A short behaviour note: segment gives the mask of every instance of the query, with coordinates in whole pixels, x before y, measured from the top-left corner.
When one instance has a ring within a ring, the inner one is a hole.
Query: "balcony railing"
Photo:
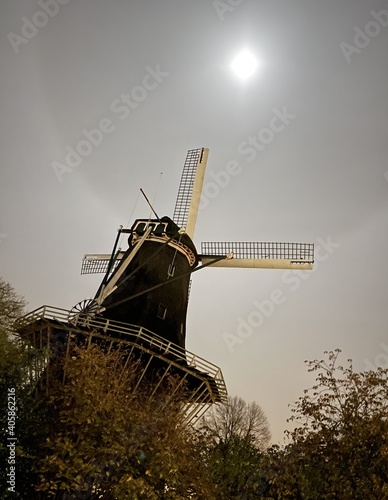
[[[145,345],[148,350],[155,352],[163,357],[174,358],[179,366],[184,367],[193,368],[215,380],[219,394],[222,400],[226,397],[227,393],[222,373],[219,367],[199,356],[168,341],[149,330],[138,325],[133,325],[102,318],[97,316],[90,316],[81,313],[75,316],[68,310],[46,305],[32,311],[21,318],[16,322],[15,328],[22,336],[26,332],[31,331],[36,329],[36,324],[41,322],[46,323],[59,322],[63,327],[84,333],[86,329],[97,336],[108,337],[112,342],[116,340],[122,340],[127,341],[132,344]],[[119,335],[120,339],[116,339],[115,335]]]

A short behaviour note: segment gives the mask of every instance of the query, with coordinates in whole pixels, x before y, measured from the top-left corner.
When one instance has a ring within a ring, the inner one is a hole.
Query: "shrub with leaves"
[[[36,406],[36,402],[33,396],[35,386],[31,384],[30,375],[36,360],[41,354],[37,351],[33,351],[18,337],[13,328],[14,324],[25,312],[26,301],[22,296],[18,295],[12,286],[0,277],[0,419],[0,423],[2,439],[0,443],[0,500],[22,498],[30,498],[33,493],[33,475],[32,471],[33,457],[31,453],[35,446],[35,440],[40,431],[41,415]],[[14,466],[17,472],[14,491],[7,489],[12,485],[7,482],[11,466]],[[10,444],[16,444],[16,452],[14,458],[10,456]],[[9,420],[10,416],[16,420]],[[16,442],[12,439],[16,437]]]
[[[380,368],[374,371],[355,372],[350,359],[346,368],[338,364],[339,350],[326,352],[327,359],[317,360],[307,362],[309,371],[317,372],[316,383],[311,389],[305,391],[292,408],[292,416],[289,420],[296,423],[297,427],[289,433],[290,443],[282,454],[272,461],[271,481],[275,498],[329,499],[370,500],[388,498],[388,370]]]
[[[50,383],[50,402],[55,420],[54,426],[46,440],[44,453],[36,465],[40,477],[38,489],[51,498],[60,492],[85,498],[124,499],[167,499],[212,498],[212,494],[200,456],[197,439],[192,431],[183,424],[182,406],[175,380],[171,379],[169,385],[154,393],[155,385],[148,381],[137,386],[141,367],[136,362],[130,363],[123,370],[123,360],[119,352],[106,353],[95,345],[87,349],[78,347],[64,367],[65,383],[59,381]]]

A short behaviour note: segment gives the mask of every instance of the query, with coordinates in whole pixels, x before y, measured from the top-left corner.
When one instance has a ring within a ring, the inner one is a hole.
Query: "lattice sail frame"
[[[314,244],[298,243],[256,242],[203,242],[201,246],[202,253],[199,258],[203,265],[208,265],[214,267],[245,268],[293,269],[311,270],[314,262]],[[224,256],[225,258],[214,263],[211,260],[218,256]]]
[[[201,242],[201,251],[203,255],[216,256],[226,255],[233,253],[233,258],[244,259],[283,259],[292,260],[296,262],[306,262],[313,263],[314,259],[314,244],[304,243],[265,242]]]
[[[203,148],[199,148],[197,149],[189,150],[187,154],[183,169],[177,196],[173,217],[174,222],[180,227],[186,226],[187,220],[193,189],[197,166]]]
[[[109,263],[111,258],[111,254],[86,254],[83,258],[81,268],[81,275],[88,274],[107,273]],[[111,273],[115,270],[119,263],[124,253],[125,252],[117,252],[116,259],[112,267]]]
[[[186,233],[193,238],[198,211],[203,182],[205,173],[209,149],[207,148],[200,148],[189,150],[187,154],[183,169],[176,202],[173,217],[174,222],[180,227],[186,227]]]

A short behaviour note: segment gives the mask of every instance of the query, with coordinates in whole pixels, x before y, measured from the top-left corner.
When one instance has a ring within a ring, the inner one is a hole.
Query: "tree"
[[[13,330],[13,325],[15,321],[23,315],[26,304],[25,299],[17,294],[11,285],[5,281],[0,276],[0,374],[1,394],[5,394],[7,389],[20,382],[21,378],[21,367],[24,363],[26,353],[23,345],[21,345]]]
[[[24,314],[26,303],[25,299],[20,295],[18,295],[12,286],[2,278],[0,276],[0,330],[5,331],[9,333],[13,333],[13,325],[16,320],[20,318],[20,316]]]
[[[349,366],[345,368],[337,363],[341,350],[326,352],[327,360],[315,360],[307,362],[309,371],[318,372],[315,385],[305,392],[293,406],[290,420],[296,423],[297,427],[289,433],[290,443],[282,453],[272,454],[269,467],[272,486],[272,494],[275,498],[330,499],[374,500],[388,498],[388,370],[381,369],[357,373],[353,370],[352,361],[348,360]]]
[[[140,365],[135,362],[129,363],[123,370],[123,359],[119,351],[107,353],[97,346],[92,346],[88,349],[79,346],[63,368],[66,382],[50,380],[50,402],[52,421],[42,452],[38,454],[36,468],[39,478],[37,490],[45,493],[45,498],[72,498],[76,496],[84,498],[121,499],[163,499],[214,498],[201,458],[199,437],[188,427],[184,425],[180,395],[174,379],[170,379],[168,385],[154,393],[155,385],[149,381],[138,386]]]
[[[204,419],[203,426],[207,433],[217,442],[221,441],[227,444],[236,437],[244,441],[250,442],[254,447],[260,450],[264,450],[268,445],[271,436],[267,419],[263,410],[256,402],[246,403],[241,397],[229,397],[226,404],[215,406]]]
[[[268,444],[270,439],[269,426],[264,412],[257,403],[247,403],[239,397],[229,397],[227,404],[215,406],[203,420],[202,427],[208,442],[206,457],[206,462],[214,481],[218,488],[217,498],[230,500],[234,498],[245,499],[259,499],[266,486],[261,470],[262,453]]]
[[[0,423],[2,438],[0,445],[0,483],[1,499],[12,498],[29,498],[32,493],[31,485],[32,481],[32,466],[33,460],[29,452],[32,443],[39,432],[42,416],[36,407],[32,392],[33,388],[29,383],[29,374],[33,368],[38,352],[34,352],[25,345],[13,330],[14,322],[24,314],[26,303],[24,298],[16,293],[13,287],[0,277]],[[11,479],[12,466],[17,470],[15,485],[11,482],[6,482]]]

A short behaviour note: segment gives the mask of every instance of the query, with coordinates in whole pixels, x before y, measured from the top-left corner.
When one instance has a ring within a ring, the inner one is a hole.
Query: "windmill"
[[[125,367],[133,355],[141,360],[144,368],[138,383],[150,376],[159,385],[170,375],[177,376],[186,392],[186,401],[191,408],[188,414],[188,420],[199,417],[212,403],[225,401],[227,393],[221,369],[185,349],[186,323],[191,278],[194,272],[209,267],[291,269],[312,269],[314,258],[314,248],[312,244],[295,243],[251,242],[204,242],[199,253],[193,241],[208,155],[207,147],[188,151],[181,178],[173,218],[165,216],[160,218],[150,204],[155,218],[136,219],[130,229],[119,227],[111,254],[86,254],[82,260],[81,274],[103,273],[103,278],[94,298],[81,301],[69,311],[49,306],[44,306],[28,314],[18,322],[17,330],[32,346],[46,349],[48,361],[56,356],[64,356],[67,360],[71,354],[72,345],[82,343],[88,346],[97,342],[108,349],[122,349],[126,354]],[[128,237],[128,248],[124,250],[119,249],[119,241],[124,234]],[[42,373],[49,377],[50,360],[42,370],[36,369],[36,373]]]
[[[76,306],[73,313],[85,318],[97,314],[105,318],[144,326],[165,339],[185,349],[186,320],[190,282],[193,273],[206,267],[296,269],[312,269],[314,254],[313,244],[297,243],[253,242],[205,242],[201,244],[201,252],[197,252],[193,240],[209,150],[205,148],[189,150],[184,165],[173,216],[159,218],[153,209],[155,219],[137,219],[129,230],[120,228],[111,254],[88,254],[84,256],[81,273],[85,274],[101,272],[105,273],[104,277],[95,297],[87,303],[83,302]],[[117,249],[120,234],[128,234],[128,249],[123,251]]]

